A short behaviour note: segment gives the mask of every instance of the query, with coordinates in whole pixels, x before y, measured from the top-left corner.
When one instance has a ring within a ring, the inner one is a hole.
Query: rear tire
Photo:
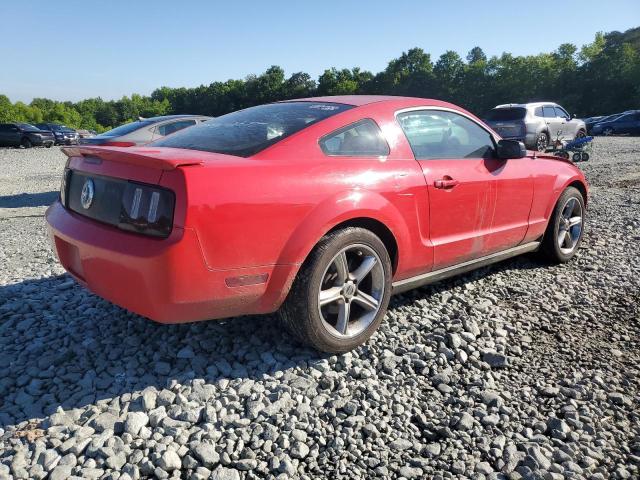
[[[389,255],[382,241],[374,234],[366,229],[350,227],[324,235],[302,266],[279,313],[282,323],[298,339],[320,351],[331,353],[342,353],[353,349],[362,344],[376,331],[386,312],[391,294],[392,267]]]
[[[573,187],[568,187],[561,195],[554,209],[543,239],[541,252],[546,259],[554,263],[564,263],[569,261],[575,254],[582,240],[584,230],[585,208],[584,199],[580,191]]]
[[[603,131],[603,135],[608,136],[610,136],[614,134],[614,132],[613,128],[609,127],[606,127]]]
[[[549,137],[548,133],[544,132],[542,132],[537,136],[536,140],[536,144],[535,146],[537,151],[541,152],[545,152],[549,144]]]
[[[29,138],[25,137],[21,140],[21,147],[26,149],[31,148],[32,148],[32,143]]]

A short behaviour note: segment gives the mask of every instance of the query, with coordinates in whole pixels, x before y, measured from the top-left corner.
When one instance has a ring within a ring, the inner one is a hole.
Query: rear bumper
[[[289,266],[269,266],[227,270],[215,270],[208,268],[204,260],[196,232],[191,229],[176,227],[167,239],[161,240],[120,231],[113,227],[104,225],[71,212],[56,201],[45,213],[52,245],[63,267],[80,283],[96,294],[126,309],[161,323],[179,323],[249,314],[269,313],[277,309],[281,300],[280,289],[268,290],[272,282],[281,283],[289,274]]]

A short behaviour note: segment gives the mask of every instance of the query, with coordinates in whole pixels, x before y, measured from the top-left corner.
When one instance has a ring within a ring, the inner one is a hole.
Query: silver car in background
[[[545,151],[549,145],[557,140],[568,141],[585,136],[587,132],[585,122],[579,119],[571,117],[564,108],[554,102],[538,102],[534,103],[498,105],[487,113],[483,118],[486,123],[503,138],[522,141],[527,148],[541,151]]]
[[[211,117],[192,115],[171,115],[148,118],[142,118],[137,121],[126,124],[92,137],[79,139],[78,144],[85,145],[122,146],[122,147],[137,146],[146,144],[164,137],[170,134],[183,129],[211,119]]]

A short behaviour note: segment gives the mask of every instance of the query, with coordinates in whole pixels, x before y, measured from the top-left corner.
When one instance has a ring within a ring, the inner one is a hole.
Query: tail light
[[[71,160],[68,158],[65,165],[62,178],[60,190],[60,201],[63,206],[67,207],[67,202],[68,182],[70,174],[69,164]]]
[[[524,137],[526,134],[526,124],[523,120],[520,125],[521,127],[521,135]]]
[[[172,230],[175,196],[172,191],[159,187],[130,181],[126,184],[123,193],[118,227],[125,230],[158,237],[167,237]]]

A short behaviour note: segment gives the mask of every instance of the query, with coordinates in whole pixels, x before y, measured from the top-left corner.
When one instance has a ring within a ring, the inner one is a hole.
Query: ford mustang
[[[61,264],[79,282],[98,295],[129,310],[162,323],[178,323],[279,311],[284,324],[302,341],[324,352],[343,352],[360,345],[373,334],[384,317],[391,295],[527,252],[538,251],[553,263],[570,261],[581,243],[588,187],[581,171],[570,161],[547,154],[526,151],[522,142],[502,139],[474,115],[454,105],[437,100],[378,96],[338,96],[292,100],[253,107],[215,118],[140,148],[86,146],[66,147],[67,163],[58,200],[45,213],[51,238]]]

